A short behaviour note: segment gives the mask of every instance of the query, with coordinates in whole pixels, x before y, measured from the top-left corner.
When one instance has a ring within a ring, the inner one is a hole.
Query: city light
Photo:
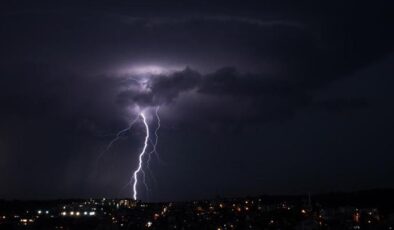
[[[345,218],[350,225],[347,229],[364,229],[366,225],[373,229],[377,226],[381,226],[388,222],[382,222],[385,217],[380,214],[378,209],[354,208],[343,207],[331,208],[325,208],[323,207],[308,209],[303,205],[287,203],[269,204],[263,204],[254,200],[249,198],[248,200],[237,199],[214,201],[196,201],[188,203],[179,204],[173,203],[149,203],[137,202],[131,199],[127,200],[120,200],[110,199],[103,201],[99,199],[87,201],[73,202],[67,204],[65,210],[61,204],[48,210],[34,209],[35,211],[23,210],[20,216],[18,213],[12,214],[8,219],[3,213],[0,217],[0,230],[2,223],[11,222],[13,221],[22,226],[34,226],[34,225],[50,219],[56,222],[57,217],[61,217],[61,224],[55,226],[66,228],[65,223],[77,223],[91,220],[100,221],[104,220],[110,230],[111,226],[115,228],[135,224],[132,229],[139,229],[135,226],[141,226],[152,229],[173,229],[175,228],[182,229],[194,228],[196,223],[205,223],[201,226],[208,226],[204,224],[214,223],[217,229],[227,230],[239,228],[241,222],[245,223],[245,228],[256,229],[283,229],[283,225],[282,218],[290,218],[294,221],[298,221],[298,227],[302,221],[310,221],[315,224],[316,229],[328,229],[329,223],[326,221],[337,218]],[[178,220],[176,219],[180,212],[185,214]],[[165,225],[170,220],[175,222],[169,226]],[[122,209],[115,209],[118,204],[122,204]],[[41,211],[49,216],[37,215]],[[287,209],[291,207],[292,212]],[[334,227],[329,229],[339,229]]]

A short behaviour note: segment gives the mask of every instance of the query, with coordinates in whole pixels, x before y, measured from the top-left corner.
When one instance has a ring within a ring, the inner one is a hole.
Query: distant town
[[[350,193],[337,193],[317,195],[277,196],[270,196],[266,195],[254,197],[234,198],[222,198],[185,202],[148,203],[135,201],[131,199],[110,199],[106,198],[94,199],[37,201],[0,200],[0,229],[154,229],[209,229],[220,230],[243,229],[303,229],[307,230],[316,229],[394,229],[394,190],[385,190],[373,190]]]

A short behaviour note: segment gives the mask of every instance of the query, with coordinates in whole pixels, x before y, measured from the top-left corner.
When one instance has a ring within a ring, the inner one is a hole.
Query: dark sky
[[[3,1],[0,8],[0,198],[41,199],[108,196],[112,197],[131,196],[131,187],[126,185],[137,166],[138,155],[143,145],[145,132],[140,120],[105,152],[106,147],[115,136],[143,111],[147,116],[152,131],[156,126],[154,109],[160,105],[161,126],[157,148],[161,161],[152,156],[151,175],[148,171],[146,181],[151,188],[148,193],[140,183],[138,189],[140,199],[152,201],[202,199],[217,196],[240,196],[262,194],[287,194],[344,191],[394,186],[394,129],[394,100],[393,1],[296,1],[283,1],[95,1],[41,2]]]

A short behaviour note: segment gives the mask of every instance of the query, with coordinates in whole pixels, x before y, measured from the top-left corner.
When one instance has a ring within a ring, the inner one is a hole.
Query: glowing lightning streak
[[[157,183],[157,180],[153,172],[150,167],[151,155],[154,153],[158,161],[161,162],[161,161],[158,154],[156,149],[158,141],[158,132],[160,128],[160,118],[158,114],[160,107],[156,107],[155,112],[157,120],[157,125],[154,133],[156,137],[154,143],[150,137],[149,141],[152,147],[152,150],[148,153],[148,158],[146,162],[146,166],[149,173],[149,174],[155,183]],[[143,173],[143,177],[144,181],[143,182],[148,193],[148,195],[150,190],[146,183],[145,177],[146,175],[144,171],[142,171]]]
[[[158,132],[160,128],[161,124],[159,123],[161,122],[160,118],[158,114],[158,112],[160,108],[161,107],[157,107],[155,112],[157,120],[157,127],[155,131],[155,137],[156,135],[155,143],[153,147],[155,153],[157,158],[158,158],[159,161],[160,159],[156,150],[156,148],[158,141]]]
[[[158,132],[160,128],[160,118],[158,112],[160,108],[161,107],[156,107],[155,114],[156,114],[157,122],[157,126],[154,133],[155,135],[155,142],[150,141],[152,145],[152,149],[149,153],[148,156],[147,165],[149,170],[149,167],[151,159],[151,154],[154,153],[157,159],[158,159],[160,163],[161,161],[157,152],[156,146],[157,148],[158,141],[159,135],[158,137]]]
[[[146,133],[143,150],[142,151],[139,155],[139,163],[138,168],[134,171],[133,176],[133,196],[134,200],[137,200],[137,188],[138,178],[138,174],[142,169],[142,163],[143,157],[146,151],[148,145],[149,137],[149,127],[147,123],[145,115],[142,112],[140,115],[142,118],[144,125],[145,125]]]
[[[106,148],[97,158],[98,161],[105,153],[109,151],[113,144],[118,141],[123,134],[130,130],[133,126],[138,120],[139,116],[137,116],[130,124],[127,128],[124,129],[119,131],[116,135],[114,139],[108,144]]]

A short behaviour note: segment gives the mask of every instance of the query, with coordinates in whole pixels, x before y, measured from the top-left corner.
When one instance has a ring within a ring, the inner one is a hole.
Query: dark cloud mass
[[[292,2],[270,3],[266,1],[238,2],[232,1],[193,1],[188,4],[179,2],[147,2],[103,1],[82,3],[64,2],[48,3],[4,3],[0,11],[0,171],[0,198],[54,198],[61,197],[130,196],[129,190],[122,190],[136,164],[144,133],[139,123],[123,135],[102,158],[97,159],[118,131],[128,126],[141,110],[149,111],[160,105],[161,127],[158,149],[164,164],[155,161],[151,164],[157,180],[147,179],[153,190],[149,195],[141,189],[142,198],[154,201],[196,199],[218,195],[233,196],[266,193],[296,193],[344,190],[394,186],[387,178],[393,174],[392,116],[393,52],[393,4],[387,1],[364,3],[354,1]]]
[[[119,93],[118,98],[118,102],[124,105],[136,104],[143,107],[146,106],[158,106],[169,103],[176,99],[182,92],[192,90],[198,87],[201,79],[201,75],[199,73],[188,68],[184,70],[168,75],[149,76],[154,78],[146,83],[146,90],[141,90],[138,83],[136,89],[125,90]]]

